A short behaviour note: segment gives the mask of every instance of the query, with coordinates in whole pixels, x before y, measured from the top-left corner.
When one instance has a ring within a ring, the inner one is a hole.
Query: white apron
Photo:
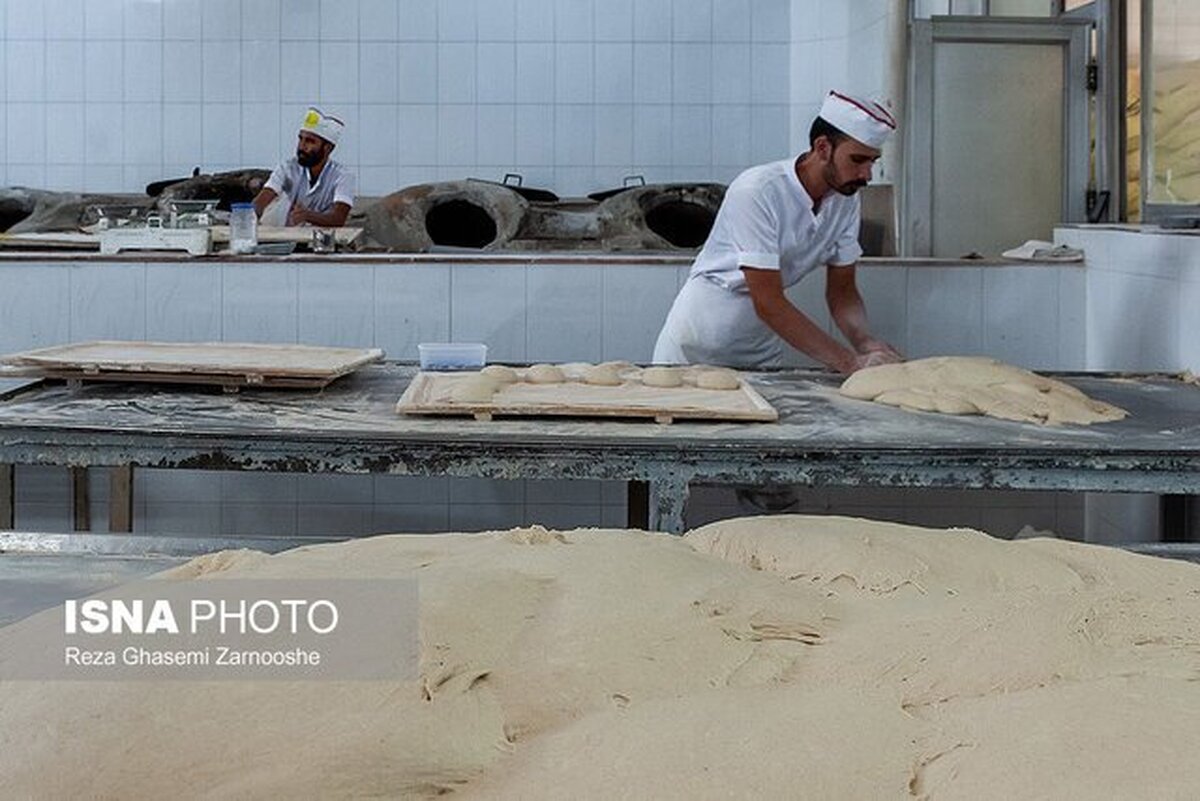
[[[268,227],[285,227],[287,223],[287,218],[292,202],[290,195],[286,193],[280,193],[265,208],[259,220],[259,224]]]
[[[778,366],[783,352],[783,341],[757,316],[749,293],[730,291],[701,275],[689,277],[674,302],[656,342],[652,361],[659,364],[716,364],[741,368],[760,368]]]

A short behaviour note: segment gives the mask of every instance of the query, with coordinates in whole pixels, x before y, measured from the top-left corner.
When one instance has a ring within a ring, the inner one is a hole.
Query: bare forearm
[[[855,363],[855,354],[835,340],[798,309],[789,302],[756,304],[755,308],[759,318],[791,346],[830,368],[845,373],[853,371]]]
[[[268,188],[264,188],[258,192],[253,201],[256,215],[260,218],[268,205],[276,198],[277,194],[274,190]]]
[[[864,303],[856,289],[851,288],[844,290],[827,292],[826,300],[831,316],[838,328],[856,350],[871,337]]]
[[[341,227],[345,222],[348,213],[341,208],[341,204],[337,204],[328,212],[316,212],[312,210],[297,208],[293,214],[297,224],[307,223],[315,227]]]

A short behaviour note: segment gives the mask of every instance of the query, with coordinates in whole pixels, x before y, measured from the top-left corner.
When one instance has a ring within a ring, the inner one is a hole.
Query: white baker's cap
[[[313,106],[307,110],[299,130],[310,132],[336,146],[344,127],[344,123],[338,118],[324,114]]]
[[[835,91],[829,91],[818,115],[831,125],[849,136],[870,147],[881,148],[896,127],[896,121],[890,112],[880,104],[872,101],[856,99]]]

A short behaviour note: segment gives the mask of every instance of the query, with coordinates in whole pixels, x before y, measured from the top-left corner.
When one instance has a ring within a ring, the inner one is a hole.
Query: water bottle
[[[232,203],[231,207],[230,224],[230,248],[233,253],[238,254],[253,253],[257,245],[257,217],[253,203]]]

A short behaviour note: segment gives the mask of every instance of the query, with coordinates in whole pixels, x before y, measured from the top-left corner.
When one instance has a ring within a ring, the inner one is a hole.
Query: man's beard
[[[301,151],[298,150],[296,156],[298,163],[302,166],[308,168],[316,165],[320,159],[320,154]]]
[[[845,196],[851,196],[857,193],[857,191],[867,185],[867,181],[851,181],[843,184],[832,186],[836,191]]]
[[[824,176],[825,181],[828,186],[835,191],[845,196],[852,196],[860,189],[866,186],[868,182],[861,180],[856,180],[844,182],[838,182],[835,168],[831,162],[826,168]]]

